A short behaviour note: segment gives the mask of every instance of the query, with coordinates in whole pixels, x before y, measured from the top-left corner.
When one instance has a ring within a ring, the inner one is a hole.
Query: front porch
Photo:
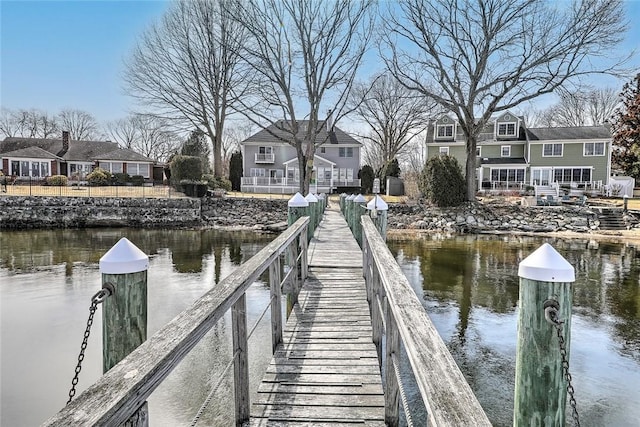
[[[241,182],[241,191],[249,193],[282,194],[294,194],[299,191],[300,185],[300,180],[286,177],[242,177]],[[337,191],[340,188],[360,188],[361,184],[359,179],[338,179],[336,180],[332,179],[328,181],[322,180],[311,181],[310,190],[314,193],[325,193],[330,194]]]

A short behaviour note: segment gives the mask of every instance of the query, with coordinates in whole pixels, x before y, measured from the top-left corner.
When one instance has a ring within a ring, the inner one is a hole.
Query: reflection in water
[[[390,247],[495,426],[509,426],[512,418],[518,288],[517,265],[545,241],[551,243],[576,269],[571,344],[571,368],[583,426],[632,426],[640,419],[640,254],[637,246],[584,240],[540,239],[527,237],[465,236],[447,239],[430,238],[389,242]],[[273,238],[252,233],[174,230],[97,229],[12,232],[0,232],[0,317],[2,403],[0,425],[14,426],[37,425],[64,406],[87,317],[90,298],[101,284],[97,262],[123,235],[151,257],[148,277],[149,335],[153,334]],[[188,425],[231,356],[230,318],[226,316],[212,329],[149,399],[152,426]],[[251,378],[254,391],[271,356],[268,313],[249,342]],[[233,386],[228,375],[202,419],[202,425],[231,425]],[[94,382],[101,373],[101,321],[97,315],[80,378],[79,392]],[[269,287],[260,281],[246,295],[250,327],[269,301]],[[416,388],[407,390],[412,399],[416,399]]]
[[[0,414],[0,426],[15,426],[38,425],[59,410],[65,404],[87,318],[90,298],[99,289],[101,281],[98,266],[99,258],[122,237],[126,237],[151,257],[148,278],[148,327],[149,337],[268,243],[274,237],[249,233],[212,231],[109,229],[87,230],[46,230],[0,233],[0,290],[1,386],[2,406]],[[226,316],[212,329],[149,399],[151,426],[188,425],[220,375],[231,354],[230,316]],[[80,377],[78,394],[101,376],[101,309],[98,309]],[[250,363],[254,391],[269,361],[271,350],[268,314],[249,343]],[[201,421],[202,425],[229,425],[233,415],[233,388],[231,376],[227,376]],[[269,301],[269,289],[263,282],[258,282],[247,292],[248,326],[253,324]]]
[[[517,268],[520,262],[546,241],[562,254],[576,269],[571,352],[571,368],[583,425],[602,426],[615,426],[637,425],[640,409],[637,404],[640,399],[640,257],[637,245],[599,242],[580,239],[544,239],[520,236],[462,236],[445,239],[435,237],[389,242],[390,247],[440,333],[492,421],[497,426],[511,426],[512,420],[518,290]]]

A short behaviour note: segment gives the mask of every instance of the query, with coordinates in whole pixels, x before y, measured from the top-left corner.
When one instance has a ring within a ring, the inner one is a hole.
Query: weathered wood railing
[[[235,402],[236,426],[249,420],[250,409],[249,394],[249,378],[247,344],[246,291],[265,270],[269,269],[271,292],[271,316],[273,348],[282,340],[281,290],[284,282],[290,287],[294,301],[301,286],[300,277],[304,280],[307,274],[307,246],[306,231],[309,221],[307,216],[298,220],[278,237],[176,317],[100,378],[91,386],[54,416],[45,422],[44,426],[117,426],[127,421],[189,352],[226,313],[231,310],[233,338]],[[285,253],[288,260],[295,260],[285,277],[280,279],[280,256]]]
[[[409,283],[369,217],[362,216],[363,238],[363,265],[369,303],[372,316],[373,338],[378,351],[378,358],[385,368],[385,421],[388,426],[398,426],[400,401],[405,402],[399,377],[400,344],[403,345],[414,377],[427,412],[428,425],[437,426],[492,426],[485,413]],[[382,349],[382,334],[386,335],[386,349]],[[405,407],[405,415],[409,409]]]

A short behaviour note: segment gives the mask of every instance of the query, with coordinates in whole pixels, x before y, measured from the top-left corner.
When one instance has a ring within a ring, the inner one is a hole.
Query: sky
[[[123,87],[124,60],[129,56],[139,37],[146,28],[161,17],[170,2],[162,0],[74,0],[60,1],[0,0],[0,106],[11,109],[36,109],[55,114],[66,107],[90,112],[101,123],[125,117],[137,107],[133,99],[128,96]],[[634,62],[640,65],[640,0],[627,0],[626,5],[631,26],[621,50],[625,52],[638,49]],[[600,78],[594,81],[595,85],[622,87],[622,83],[609,79]]]

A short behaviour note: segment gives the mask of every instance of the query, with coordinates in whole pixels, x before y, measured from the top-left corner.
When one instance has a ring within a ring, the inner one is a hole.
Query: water
[[[640,253],[639,245],[596,242],[591,240],[571,240],[513,237],[464,236],[451,239],[435,237],[389,242],[392,251],[492,422],[496,426],[511,426],[512,422],[515,364],[518,283],[517,270],[519,262],[546,241],[556,248],[576,269],[570,364],[582,426],[637,426],[640,413]]]
[[[388,243],[495,426],[511,426],[518,289],[517,264],[546,240],[577,268],[571,348],[571,367],[582,426],[637,426],[640,413],[640,254],[638,246],[589,241],[506,237],[465,236],[452,239],[428,238]],[[99,258],[124,235],[150,256],[149,281],[149,335],[155,332],[273,238],[249,233],[205,231],[107,230],[0,232],[0,346],[1,406],[0,426],[37,426],[65,405],[87,317],[90,298],[100,287]],[[231,354],[230,319],[226,317],[210,332],[149,399],[152,426],[189,425]],[[271,346],[267,313],[250,342],[251,387],[254,391],[270,358]],[[100,308],[98,310],[79,382],[79,392],[94,382],[101,374]],[[227,376],[202,421],[202,425],[232,425],[232,377]],[[264,282],[257,282],[248,293],[249,327],[253,324],[266,305],[270,294]]]
[[[57,412],[66,402],[89,312],[90,297],[102,286],[98,265],[99,258],[122,237],[126,237],[151,257],[148,275],[148,332],[150,336],[236,268],[242,262],[254,255],[274,237],[250,233],[227,233],[212,231],[72,230],[9,232],[0,232],[0,301],[1,407],[0,426],[37,426]],[[149,399],[151,423],[155,426],[189,425],[231,355],[230,315],[223,319],[183,361]],[[101,376],[101,309],[98,307],[78,385],[78,394]],[[270,359],[271,345],[268,321],[263,320],[249,344],[251,370],[254,390]],[[231,376],[227,376],[208,411],[201,420],[202,425],[231,425],[233,410],[233,388]],[[252,326],[269,301],[269,289],[259,281],[247,293],[248,325]]]

